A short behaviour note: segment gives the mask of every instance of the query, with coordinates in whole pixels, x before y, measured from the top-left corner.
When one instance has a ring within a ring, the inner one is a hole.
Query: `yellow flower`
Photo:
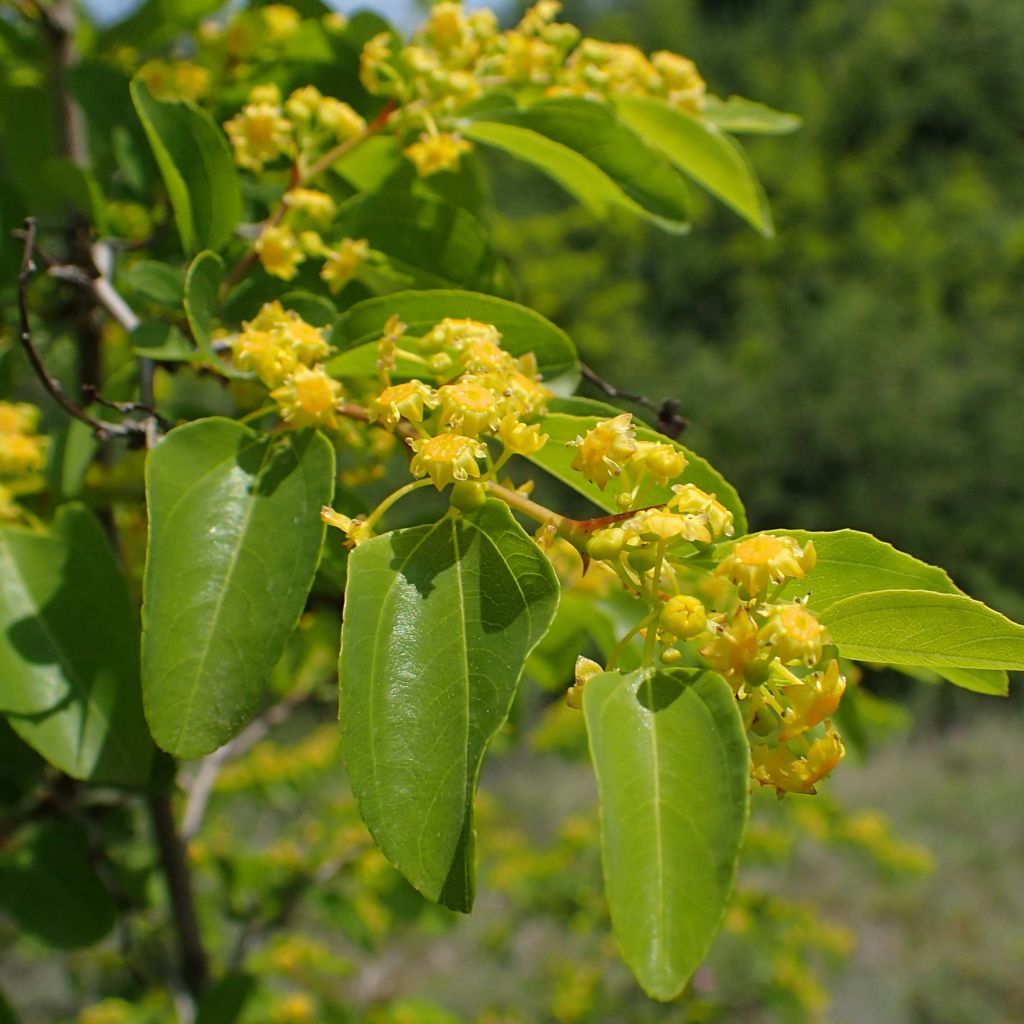
[[[470,378],[464,377],[455,383],[442,386],[437,392],[441,405],[441,420],[445,426],[468,435],[478,435],[482,430],[492,431],[496,429],[501,418],[496,397],[490,389]]]
[[[706,609],[698,598],[686,595],[676,595],[671,597],[662,610],[659,621],[661,629],[675,637],[692,638],[705,631],[707,623]]]
[[[720,563],[715,574],[725,576],[742,587],[752,596],[758,595],[771,583],[780,583],[788,578],[801,578],[812,569],[816,559],[816,553],[812,542],[802,548],[793,538],[776,536],[769,534],[761,534],[738,542],[730,554]]]
[[[346,238],[339,243],[337,249],[329,251],[320,274],[321,279],[326,282],[331,293],[336,294],[353,279],[369,253],[369,246],[366,239],[355,240]]]
[[[374,420],[379,420],[390,428],[394,427],[402,417],[414,423],[422,422],[425,408],[435,408],[438,402],[437,395],[429,386],[418,380],[411,380],[385,389],[375,398],[370,400],[369,409]]]
[[[446,318],[436,324],[421,340],[421,345],[424,352],[431,352],[446,348],[451,348],[458,352],[463,351],[468,344],[479,342],[488,344],[499,350],[501,335],[494,326],[470,319]],[[474,368],[474,372],[481,372],[481,368]]]
[[[645,470],[659,484],[664,485],[681,474],[687,464],[684,453],[670,444],[657,442],[639,441],[634,462]]]
[[[270,1018],[271,1024],[305,1024],[314,1020],[316,1013],[316,1006],[312,999],[304,993],[295,992],[287,995],[275,997],[270,1009]]]
[[[37,407],[29,403],[11,403],[0,401],[0,434],[29,434],[35,431],[39,422],[40,411]]]
[[[291,209],[300,211],[307,214],[312,220],[322,224],[329,222],[335,215],[336,209],[334,201],[328,194],[318,190],[303,188],[297,188],[284,193],[283,202]]]
[[[803,604],[794,603],[772,607],[769,617],[759,634],[761,640],[769,645],[773,654],[784,663],[802,661],[810,666],[820,660],[823,644],[828,643],[828,635],[825,629]]]
[[[673,105],[699,113],[704,105],[706,86],[693,61],[669,51],[659,51],[651,55],[651,63],[662,79],[664,95]]]
[[[430,16],[423,27],[423,34],[429,43],[443,54],[451,53],[464,47],[468,41],[469,25],[461,4],[444,0],[432,7]]]
[[[342,400],[343,390],[339,382],[330,378],[321,366],[310,368],[299,365],[284,385],[271,392],[271,398],[278,402],[282,418],[291,426],[298,428],[305,426],[323,426],[333,429],[337,429],[337,409]]]
[[[574,677],[574,681],[566,693],[566,704],[571,708],[578,710],[582,708],[583,692],[587,682],[592,678],[605,672],[601,665],[581,655],[576,658]]]
[[[782,739],[787,739],[818,724],[834,714],[846,689],[846,678],[840,673],[838,660],[832,659],[825,670],[809,674],[797,683],[784,687],[783,692],[790,706],[783,715],[783,728],[780,734]]]
[[[12,433],[0,433],[0,476],[22,476],[43,470],[45,463],[46,438]]]
[[[297,268],[306,258],[298,239],[290,228],[280,225],[276,225],[264,229],[254,247],[266,272],[284,280],[291,280],[297,273]]]
[[[542,433],[539,425],[522,423],[515,414],[509,413],[502,417],[498,430],[498,436],[508,451],[521,455],[530,455],[540,450],[548,440],[548,435]]]
[[[744,608],[739,608],[727,623],[718,625],[712,639],[699,651],[715,670],[727,680],[737,690],[744,682],[744,670],[759,656],[758,628],[749,612]]]
[[[285,110],[290,117],[299,122],[308,122],[316,113],[323,94],[314,86],[308,85],[292,91],[285,103]]]
[[[499,379],[501,392],[512,411],[524,416],[543,412],[546,401],[552,396],[552,392],[537,380],[518,371],[503,371]]]
[[[265,83],[253,87],[250,91],[247,101],[250,104],[266,104],[279,106],[281,102],[281,93],[279,87],[274,83]]]
[[[396,73],[391,66],[391,35],[387,32],[382,32],[368,40],[364,45],[361,53],[359,78],[362,84],[372,95],[394,91]]]
[[[275,388],[281,385],[297,367],[298,361],[295,350],[275,332],[263,330],[253,330],[250,325],[245,325],[245,329],[238,335],[232,347],[233,360],[241,369],[254,372],[267,388]]]
[[[825,735],[814,740],[805,756],[798,756],[784,746],[774,748],[764,744],[756,744],[751,748],[752,777],[761,784],[774,786],[780,797],[787,792],[810,794],[816,793],[815,784],[830,773],[846,753],[840,734],[829,722],[825,728]]]
[[[247,104],[238,115],[226,122],[224,126],[234,149],[235,160],[238,165],[258,172],[262,170],[264,164],[274,160],[292,149],[292,125],[282,114],[280,106],[275,103],[260,102]]]
[[[279,301],[275,300],[263,305],[252,321],[243,324],[243,329],[259,331],[274,331],[287,326],[291,314],[283,307]]]
[[[285,39],[293,35],[298,28],[301,20],[299,13],[292,6],[285,4],[269,4],[260,9],[263,19],[265,28],[270,39],[275,40]]]
[[[317,117],[320,124],[333,132],[339,142],[345,141],[361,134],[366,130],[366,121],[349,104],[329,96],[324,96],[320,101],[317,107]]]
[[[713,494],[709,494],[692,483],[672,486],[673,495],[667,506],[680,512],[704,516],[713,536],[730,536],[734,533],[733,514],[718,501]]]
[[[415,453],[410,465],[410,471],[417,477],[428,476],[438,490],[455,481],[480,476],[480,468],[476,460],[485,457],[487,449],[481,441],[450,433],[444,433],[430,438],[422,438],[411,441],[410,445]]]
[[[679,514],[667,510],[654,508],[641,511],[622,525],[624,530],[635,535],[652,537],[662,540],[682,539],[691,542],[710,543],[712,539],[704,517],[687,514]]]
[[[189,61],[174,61],[152,60],[147,62],[140,68],[138,73],[154,97],[161,100],[180,100],[195,101],[208,93],[210,84],[210,74],[206,69]]]
[[[603,490],[611,478],[620,475],[622,468],[636,452],[635,430],[632,426],[632,414],[624,413],[611,419],[600,422],[583,437],[577,437],[570,445],[578,449],[571,466]]]
[[[322,330],[304,321],[298,314],[290,311],[288,324],[281,330],[300,363],[310,366],[326,358],[330,351]]]
[[[421,134],[419,141],[409,146],[403,151],[405,155],[414,165],[419,176],[423,178],[442,171],[457,169],[462,156],[473,149],[473,144],[454,133],[442,132],[432,135],[427,133]]]

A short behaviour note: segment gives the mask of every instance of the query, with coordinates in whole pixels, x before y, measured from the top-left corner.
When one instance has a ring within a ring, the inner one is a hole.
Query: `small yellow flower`
[[[420,339],[423,352],[435,352],[444,348],[449,348],[461,353],[467,345],[479,342],[488,344],[500,350],[501,335],[494,326],[470,319],[446,318],[439,322]],[[481,368],[474,368],[474,372],[481,372]]]
[[[583,437],[577,437],[570,445],[577,448],[577,453],[570,467],[578,471],[603,490],[610,479],[621,474],[623,467],[635,453],[637,446],[631,413],[624,413],[611,419],[600,422]]]
[[[324,96],[320,101],[317,108],[317,118],[320,124],[334,133],[339,143],[360,135],[366,130],[366,121],[349,104],[330,96]]]
[[[454,383],[442,386],[437,392],[441,405],[441,420],[445,426],[464,434],[475,436],[482,431],[496,430],[501,418],[496,397],[489,388],[466,377]]]
[[[269,4],[260,9],[267,34],[271,40],[278,40],[285,39],[293,35],[298,28],[301,20],[299,13],[292,6],[285,4]]]
[[[364,262],[369,252],[369,246],[366,239],[351,239],[347,238],[338,243],[337,249],[329,251],[320,274],[321,279],[326,282],[331,293],[336,294],[353,279]]]
[[[282,328],[283,335],[295,354],[299,362],[310,366],[326,358],[331,350],[323,335],[323,330],[306,322],[296,313],[289,311],[289,320],[286,326]]]
[[[406,148],[403,153],[414,165],[419,176],[426,177],[442,171],[457,169],[462,156],[473,149],[473,144],[454,133],[442,132],[432,135],[427,133],[421,134],[419,141]]]
[[[297,268],[306,258],[298,239],[290,228],[282,225],[277,225],[264,229],[254,247],[265,270],[270,274],[285,280],[291,280],[297,273]]]
[[[307,214],[311,219],[321,224],[326,224],[334,217],[336,210],[335,202],[328,194],[318,190],[303,188],[296,188],[284,193],[283,201],[291,210],[297,210]]]
[[[267,104],[276,106],[280,105],[282,97],[279,87],[274,83],[267,83],[254,86],[249,93],[247,101],[250,104]]]
[[[824,736],[813,740],[805,756],[797,756],[785,746],[774,748],[764,744],[756,744],[751,748],[752,777],[761,784],[774,786],[779,796],[789,792],[812,794],[816,793],[815,784],[830,773],[846,753],[840,734],[830,723],[826,723]]]
[[[469,32],[469,24],[463,10],[462,4],[445,0],[432,6],[430,16],[423,27],[423,35],[440,53],[448,53],[465,46]]]
[[[761,534],[738,542],[730,553],[720,564],[716,570],[717,575],[725,576],[743,588],[752,596],[758,595],[771,583],[780,583],[788,578],[801,578],[812,569],[816,559],[815,549],[811,541],[803,548],[791,537],[779,537],[769,534]]]
[[[295,351],[277,332],[252,329],[252,325],[244,325],[245,329],[238,335],[232,347],[232,357],[237,366],[244,370],[254,372],[267,388],[278,388],[297,367],[298,361]]]
[[[692,483],[672,486],[673,496],[668,502],[668,506],[680,512],[704,516],[711,532],[716,537],[723,535],[732,536],[734,529],[732,513],[716,500],[715,496],[704,491]]]
[[[666,540],[682,539],[690,542],[711,543],[712,537],[703,516],[676,513],[663,509],[654,508],[641,511],[623,524],[623,529],[632,534]]]
[[[597,675],[601,674],[605,671],[600,664],[581,655],[577,657],[575,665],[574,681],[566,693],[566,704],[571,708],[578,710],[582,708],[583,692],[588,681]]]
[[[823,645],[828,642],[827,631],[802,603],[773,606],[767,621],[760,631],[760,639],[769,646],[774,656],[784,663],[803,662],[811,666],[820,660]]]
[[[239,166],[259,172],[265,163],[270,162],[292,150],[292,125],[282,114],[280,106],[275,103],[260,102],[247,104],[238,115],[226,122],[224,126],[234,149],[235,161]]]
[[[382,32],[368,40],[364,45],[361,53],[359,78],[362,84],[372,95],[393,91],[395,84],[395,73],[391,65],[391,35],[387,32]]]
[[[820,723],[834,714],[846,689],[846,678],[840,673],[838,660],[833,659],[823,671],[811,673],[797,683],[784,687],[784,695],[790,706],[783,715],[783,728],[780,734],[782,739],[787,739]]]
[[[141,67],[138,73],[154,97],[161,100],[179,100],[196,101],[208,93],[210,85],[210,75],[207,69],[188,61],[176,61],[150,60]]]
[[[0,434],[32,434],[36,429],[39,421],[40,411],[37,407],[29,403],[12,403],[0,401]]]
[[[292,119],[299,122],[307,122],[311,120],[317,111],[322,95],[315,86],[308,85],[292,91],[285,103],[285,110]]]
[[[378,420],[389,428],[393,428],[402,418],[414,423],[422,422],[425,408],[435,408],[438,402],[437,394],[426,384],[418,380],[411,380],[385,389],[369,403],[369,410],[374,420]]]
[[[298,428],[305,426],[323,426],[333,429],[337,429],[337,409],[342,400],[343,390],[339,382],[330,378],[321,366],[310,368],[299,365],[284,385],[271,392],[271,398],[278,402],[282,418],[291,426]]]
[[[0,433],[0,476],[17,477],[40,471],[44,468],[45,458],[46,438],[21,434]]]
[[[634,462],[641,467],[658,483],[664,485],[681,474],[687,465],[684,453],[670,444],[657,442],[638,441]]]
[[[651,63],[662,79],[664,96],[674,105],[698,113],[703,109],[706,91],[706,85],[692,60],[668,51],[659,51],[651,55]]]
[[[715,670],[726,679],[735,690],[744,683],[744,671],[759,655],[758,629],[754,619],[746,609],[740,607],[726,623],[717,625],[713,637],[700,651]]]
[[[675,595],[669,599],[662,610],[659,621],[661,629],[673,636],[683,638],[693,638],[705,631],[707,623],[706,609],[698,598],[686,595]]]
[[[413,440],[409,443],[415,453],[410,465],[410,471],[417,477],[428,476],[439,491],[452,482],[480,476],[480,468],[477,460],[484,457],[487,451],[486,446],[480,441],[452,433],[444,433],[433,437]]]
[[[524,455],[530,455],[540,450],[548,440],[548,435],[542,433],[539,425],[522,423],[515,414],[509,413],[502,417],[498,430],[498,436],[507,450],[515,454]]]

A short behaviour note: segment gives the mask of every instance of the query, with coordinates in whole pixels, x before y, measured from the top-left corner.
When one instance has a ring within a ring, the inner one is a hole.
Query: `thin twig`
[[[149,798],[148,802],[156,844],[167,886],[179,953],[181,978],[193,1002],[197,1001],[207,986],[209,978],[209,964],[198,923],[189,869],[184,844],[176,829],[170,797],[166,795],[157,795]]]
[[[87,424],[100,440],[115,437],[137,436],[145,432],[145,426],[135,422],[115,423],[95,418],[67,396],[60,384],[48,371],[33,342],[30,321],[28,299],[28,286],[37,269],[34,257],[37,228],[35,218],[29,217],[24,222],[24,249],[18,281],[19,331],[19,340],[40,382],[53,399],[71,416]]]
[[[286,720],[299,704],[303,703],[311,695],[307,692],[293,694],[269,708],[266,712],[251,723],[232,740],[202,760],[197,772],[188,788],[188,795],[180,829],[183,842],[189,843],[199,832],[212,791],[220,772],[226,763],[242,756],[269,734],[272,728]]]
[[[596,373],[590,366],[581,362],[580,367],[582,376],[609,397],[632,402],[657,414],[656,431],[676,440],[688,425],[688,421],[679,414],[679,403],[674,399],[665,399],[659,406],[644,395],[632,393],[620,389]]]

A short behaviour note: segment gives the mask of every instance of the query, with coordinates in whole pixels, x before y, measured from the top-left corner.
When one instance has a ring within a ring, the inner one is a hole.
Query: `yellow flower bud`
[[[457,169],[462,156],[473,149],[473,144],[454,133],[442,132],[434,135],[425,133],[420,136],[419,141],[409,146],[402,152],[413,163],[419,176],[426,177],[442,171]]]
[[[265,270],[270,274],[289,281],[296,276],[298,266],[307,258],[298,240],[290,228],[282,225],[276,225],[263,230],[254,247]]]
[[[707,623],[705,606],[695,597],[684,595],[675,595],[669,599],[662,610],[659,621],[662,629],[673,636],[690,639],[705,631]]]
[[[315,115],[323,95],[315,86],[308,85],[292,91],[285,103],[285,109],[288,115],[293,119],[300,122],[307,122]]]
[[[333,132],[339,142],[345,141],[360,135],[366,130],[366,121],[350,105],[333,97],[328,96],[321,99],[317,108],[317,117],[320,124]]]
[[[506,414],[501,420],[498,430],[498,436],[508,451],[521,455],[533,454],[541,449],[548,439],[548,435],[542,433],[539,424],[524,424],[513,414]]]
[[[322,224],[328,223],[334,216],[336,211],[334,200],[328,194],[318,190],[305,188],[296,188],[284,193],[283,200],[286,206],[292,210],[297,210],[307,214],[313,220]]]

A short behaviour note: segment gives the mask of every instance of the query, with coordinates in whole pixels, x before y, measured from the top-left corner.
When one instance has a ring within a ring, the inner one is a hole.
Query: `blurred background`
[[[563,16],[590,35],[691,56],[716,94],[749,96],[804,119],[797,135],[745,141],[772,205],[778,237],[765,241],[726,209],[695,194],[694,230],[681,240],[632,221],[600,224],[527,169],[493,167],[501,249],[511,267],[520,299],[568,330],[596,372],[626,391],[677,401],[689,423],[682,440],[720,468],[744,496],[753,527],[859,528],[947,569],[964,590],[1021,620],[1024,607],[1024,4],[1001,0],[566,0]],[[467,921],[424,906],[373,851],[361,851],[348,874],[288,913],[253,968],[281,981],[281,998],[263,1019],[395,1022],[672,1021],[1001,1024],[1024,1019],[1024,728],[1019,697],[1001,701],[887,673],[867,673],[848,760],[817,798],[757,796],[736,899],[723,932],[683,1004],[661,1008],[644,1000],[616,959],[600,895],[594,804],[582,730],[553,693],[564,684],[559,650],[535,658],[534,682],[483,781],[480,824],[482,871],[479,910]],[[310,858],[315,839],[282,839],[285,829],[319,819],[359,831],[351,804],[339,803],[332,723],[299,716],[280,738],[259,746],[222,779],[211,830],[192,851],[210,901],[267,893],[291,858]],[[164,1009],[124,990],[114,952],[57,965],[20,948],[11,972],[34,992],[26,1020],[164,1021]],[[409,28],[424,5],[384,2],[366,5]],[[92,0],[85,5],[101,20],[117,20],[133,5]],[[241,847],[252,848],[238,878],[217,867]],[[311,1010],[285,998],[292,991],[316,996]],[[86,993],[99,1007],[75,1017]],[[506,24],[522,9],[497,5]]]

